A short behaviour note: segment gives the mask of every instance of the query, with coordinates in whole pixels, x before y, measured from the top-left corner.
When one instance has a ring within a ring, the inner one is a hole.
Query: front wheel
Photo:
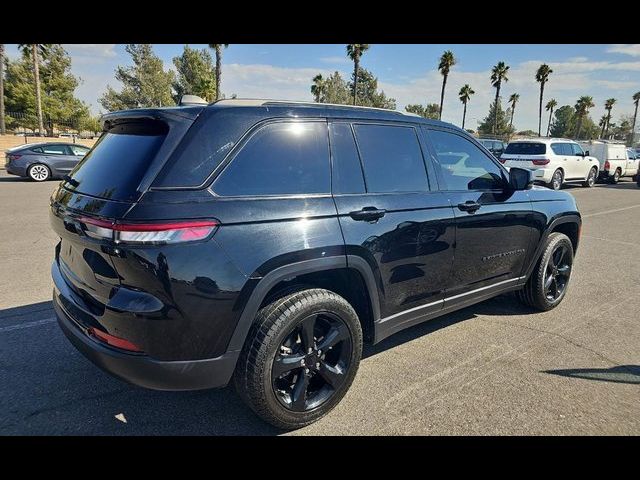
[[[586,181],[582,183],[584,187],[593,187],[595,183],[597,174],[597,169],[594,167],[590,169],[589,174]]]
[[[551,181],[549,185],[553,190],[560,190],[562,186],[563,180],[563,175],[562,170],[558,169],[554,172]]]
[[[324,416],[338,404],[350,386],[356,374],[362,353],[362,330],[357,314],[347,301],[336,293],[321,289],[308,289],[289,294],[274,301],[260,310],[248,337],[238,362],[234,376],[236,390],[249,407],[266,421],[279,428],[294,429],[309,425]]]
[[[571,241],[566,235],[555,231],[548,236],[545,248],[536,266],[524,288],[517,292],[518,299],[525,304],[542,311],[550,310],[559,305],[566,293],[572,270],[574,250]]]

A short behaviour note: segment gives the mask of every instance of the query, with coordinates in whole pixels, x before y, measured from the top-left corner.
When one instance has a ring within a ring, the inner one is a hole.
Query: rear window
[[[120,201],[129,201],[137,199],[137,189],[149,165],[166,137],[167,130],[165,124],[140,124],[131,123],[116,126],[103,135],[92,149],[70,174],[72,180],[66,182],[65,187],[75,191],[97,197]]]
[[[540,155],[546,153],[546,145],[542,143],[534,142],[517,142],[515,143],[510,143],[506,148],[504,153],[508,154],[525,155]]]

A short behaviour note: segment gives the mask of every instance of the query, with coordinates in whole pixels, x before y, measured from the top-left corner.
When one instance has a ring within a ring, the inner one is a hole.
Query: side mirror
[[[590,155],[590,151],[588,150],[587,149],[584,153],[584,156],[588,156]]]
[[[527,190],[531,188],[534,182],[534,174],[532,170],[525,169],[516,167],[511,167],[509,170],[509,185],[512,190]]]

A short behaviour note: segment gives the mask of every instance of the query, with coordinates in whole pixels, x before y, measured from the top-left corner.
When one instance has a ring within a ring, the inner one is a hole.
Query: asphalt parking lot
[[[640,189],[627,179],[618,185],[598,185],[592,189],[569,187],[583,213],[583,234],[568,295],[557,309],[540,315],[520,306],[512,295],[505,295],[400,333],[374,347],[368,347],[353,386],[339,406],[321,421],[292,435],[353,434],[391,435],[400,434],[444,435],[457,434],[550,434],[555,435],[640,434]],[[57,182],[38,184],[0,173],[0,434],[53,435],[152,435],[281,434],[255,417],[230,388],[214,391],[175,393],[149,391],[123,383],[96,368],[70,345],[54,321],[50,299],[52,286],[49,271],[56,239],[48,225],[48,198]]]

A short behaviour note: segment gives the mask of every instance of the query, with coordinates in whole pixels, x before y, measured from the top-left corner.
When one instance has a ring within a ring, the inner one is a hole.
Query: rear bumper
[[[543,168],[539,168],[534,170],[534,181],[546,183],[550,183],[552,179],[555,169]]]
[[[9,164],[5,164],[5,169],[8,174],[16,175],[17,176],[26,177],[27,175],[26,168],[21,167],[8,163]]]
[[[225,387],[231,378],[240,352],[228,352],[216,358],[186,361],[158,361],[146,355],[126,352],[106,345],[89,336],[86,328],[70,314],[64,305],[74,301],[74,296],[60,275],[57,264],[53,263],[52,272],[54,281],[53,304],[59,325],[72,344],[86,357],[105,371],[127,382],[146,388],[157,390],[171,390],[175,391],[196,390]]]

